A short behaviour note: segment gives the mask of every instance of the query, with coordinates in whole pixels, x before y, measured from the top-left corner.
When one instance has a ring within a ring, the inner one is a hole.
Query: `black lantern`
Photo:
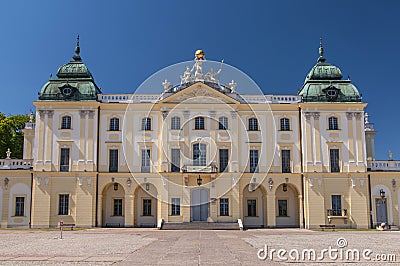
[[[114,183],[114,187],[113,187],[116,192],[118,189],[118,183]]]
[[[287,190],[287,184],[283,184],[283,192],[286,192]]]
[[[199,186],[203,185],[202,184],[202,179],[200,175],[199,176],[197,180],[198,187]]]
[[[382,189],[380,189],[380,195],[382,199],[385,198],[385,191]]]

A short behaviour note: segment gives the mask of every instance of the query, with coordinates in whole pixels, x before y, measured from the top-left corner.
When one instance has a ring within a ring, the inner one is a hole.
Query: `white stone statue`
[[[391,162],[393,159],[393,154],[390,149],[388,153],[389,159]]]
[[[191,78],[192,74],[190,69],[187,65],[186,68],[186,69],[183,75],[182,77],[181,75],[181,84],[183,84],[187,83],[191,81]]]
[[[230,87],[231,93],[235,93],[235,89],[237,85],[237,84],[233,79],[228,85],[229,89]]]
[[[192,68],[191,72],[195,69],[194,75],[195,79],[196,80],[200,80],[204,79],[204,77],[202,71],[202,63],[206,60],[199,59],[195,59],[195,63],[193,67]]]
[[[169,82],[166,78],[164,82],[162,82],[162,84],[164,88],[164,92],[168,92],[172,87],[172,83],[170,82]]]
[[[34,117],[32,111],[29,116],[29,123],[33,123],[33,119]]]
[[[6,157],[7,155],[6,159],[10,159],[10,156],[12,152],[11,153],[10,148],[8,148],[6,152]]]

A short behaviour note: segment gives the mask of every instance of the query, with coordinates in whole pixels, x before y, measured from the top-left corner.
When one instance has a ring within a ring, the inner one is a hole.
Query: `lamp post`
[[[202,179],[200,175],[199,176],[197,179],[197,183],[199,187],[200,186],[202,185]]]
[[[380,196],[383,200],[385,197],[385,191],[382,189],[380,189]]]
[[[285,192],[287,191],[287,185],[288,184],[284,183],[282,188],[284,193]]]

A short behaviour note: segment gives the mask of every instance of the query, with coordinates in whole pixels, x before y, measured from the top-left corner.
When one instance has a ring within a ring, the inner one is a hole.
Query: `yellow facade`
[[[34,103],[36,110],[36,121],[28,123],[25,129],[24,160],[8,159],[1,160],[0,214],[2,227],[57,227],[61,222],[79,227],[154,227],[160,224],[192,222],[231,223],[243,222],[244,227],[288,227],[315,228],[329,224],[345,228],[369,228],[385,220],[392,225],[398,225],[400,192],[397,186],[399,172],[377,172],[368,167],[373,162],[368,154],[373,150],[373,134],[366,135],[364,120],[365,102],[308,102],[298,95],[240,95],[234,91],[234,85],[224,87],[200,78],[201,68],[192,76],[185,77],[195,80],[174,89],[166,84],[164,94],[96,94],[94,100],[70,100],[71,90],[79,90],[79,80],[64,84],[61,80],[69,75],[62,66],[58,79],[50,80],[44,88],[59,88],[65,100],[45,97],[62,97],[53,93],[43,94]],[[82,64],[80,58],[76,57],[70,64]],[[202,64],[196,58],[194,68]],[[387,209],[386,219],[384,209],[385,205]]]

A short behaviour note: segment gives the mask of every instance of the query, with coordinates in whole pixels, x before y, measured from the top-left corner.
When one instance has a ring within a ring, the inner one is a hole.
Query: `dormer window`
[[[323,90],[323,91],[325,94],[328,101],[334,101],[338,98],[339,92],[340,90],[337,88],[331,85],[330,86]]]

